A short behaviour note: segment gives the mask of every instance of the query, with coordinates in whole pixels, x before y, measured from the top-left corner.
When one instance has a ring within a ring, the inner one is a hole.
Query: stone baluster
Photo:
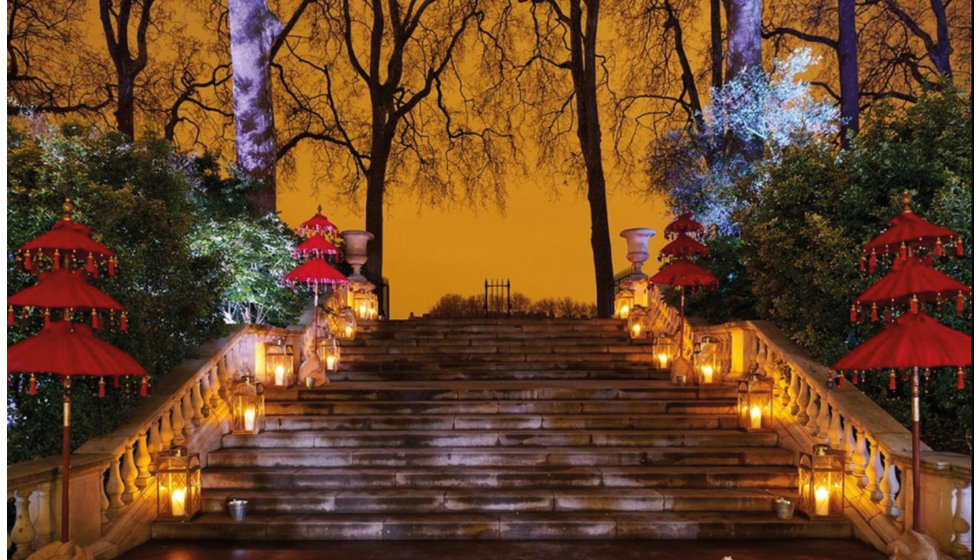
[[[810,435],[817,436],[820,431],[819,422],[820,424],[820,405],[824,400],[820,395],[818,390],[811,384],[807,383],[809,398],[809,402],[806,408],[806,413],[808,420],[804,425]]]
[[[796,411],[797,423],[802,426],[806,426],[810,420],[807,411],[811,396],[811,389],[807,383],[803,380],[803,374],[797,372],[797,375],[800,379],[800,388],[796,404],[797,404]]]
[[[182,445],[185,440],[185,436],[184,427],[185,423],[181,408],[181,400],[179,400],[172,406],[171,413],[171,424],[173,432],[173,443],[176,445]]]
[[[147,450],[151,458],[151,472],[152,470],[152,463],[157,454],[164,450],[165,448],[159,427],[161,423],[161,419],[151,422],[148,431],[147,446]]]
[[[816,421],[814,423],[813,434],[818,442],[828,444],[830,439],[829,432],[830,432],[831,412],[828,397],[821,395]]]
[[[32,543],[35,537],[35,531],[29,516],[30,500],[30,492],[25,492],[18,490],[14,492],[15,510],[15,521],[10,534],[10,540],[16,547],[13,557],[16,560],[20,560],[26,558],[30,555]]]
[[[132,442],[126,445],[122,458],[122,466],[121,475],[124,485],[124,492],[122,497],[125,504],[130,504],[134,499],[138,491],[135,482],[138,476],[137,470],[133,456],[134,447]]]
[[[828,443],[835,449],[844,449],[845,447],[843,439],[844,438],[841,415],[839,410],[836,406],[832,406],[831,412],[828,439]]]
[[[125,488],[123,480],[120,471],[120,461],[117,459],[110,462],[109,475],[106,484],[106,492],[109,502],[109,506],[107,510],[107,516],[110,520],[118,517],[122,510],[126,506],[122,498]]]
[[[968,478],[957,479],[955,488],[953,492],[954,504],[952,523],[953,538],[952,543],[953,552],[959,557],[968,558],[972,557],[972,540],[970,520],[972,519],[972,481]]]
[[[800,376],[793,368],[788,368],[790,377],[789,392],[790,401],[785,405],[791,415],[796,416],[800,409],[798,402],[800,398],[802,389]]]
[[[53,484],[50,482],[43,482],[38,485],[36,493],[37,515],[34,523],[34,527],[36,535],[36,543],[39,548],[53,541],[55,537],[55,522],[52,507],[52,494]]]
[[[110,503],[106,493],[106,488],[102,486],[99,492],[100,514],[100,518],[101,526],[104,532],[110,522],[109,513]]]
[[[867,466],[866,475],[868,479],[868,485],[865,489],[870,500],[874,503],[879,503],[883,498],[883,494],[880,483],[883,473],[883,467],[881,461],[881,453],[879,444],[873,439],[869,439],[869,462]]]
[[[792,392],[793,375],[788,373],[786,369],[775,363],[770,363],[768,369],[773,372],[772,375],[781,380],[781,391],[778,396],[776,402],[784,409],[790,407],[794,399]]]
[[[867,472],[871,459],[871,455],[868,446],[868,440],[866,432],[862,428],[857,428],[857,444],[855,450],[854,461],[855,469],[852,473],[856,480],[858,487],[862,489],[866,488],[869,483]]]
[[[230,396],[227,389],[229,385],[229,376],[227,360],[230,353],[226,353],[217,360],[216,368],[217,372],[216,381],[215,385],[218,392],[219,397],[226,402],[230,402]]]
[[[205,417],[209,417],[211,409],[215,406],[214,397],[211,380],[213,369],[209,368],[201,377],[201,382],[202,392],[201,394],[204,405],[202,408],[202,413]]]
[[[179,399],[178,404],[181,410],[181,414],[184,420],[184,424],[183,429],[185,437],[189,437],[195,432],[195,425],[192,420],[194,413],[191,403],[190,392],[186,391]]]
[[[852,474],[856,472],[857,468],[855,462],[855,456],[857,444],[857,437],[855,428],[853,424],[846,416],[843,423],[843,445],[845,453],[846,463],[845,468],[848,474]]]
[[[165,410],[161,417],[160,438],[161,438],[162,450],[168,450],[174,442],[174,431],[172,427],[170,410]]]
[[[136,481],[136,486],[142,489],[147,486],[151,478],[150,465],[152,461],[147,442],[148,436],[148,432],[143,432],[137,435],[136,445],[135,464],[138,474]],[[152,425],[156,425],[155,421]]]
[[[202,412],[205,407],[204,399],[201,396],[200,380],[198,378],[191,387],[189,398],[193,410],[192,419],[194,426],[200,426],[206,416]]]
[[[896,499],[899,493],[898,467],[894,462],[890,454],[883,453],[883,474],[881,486],[883,497],[881,505],[883,511],[887,516],[898,519],[900,512]]]

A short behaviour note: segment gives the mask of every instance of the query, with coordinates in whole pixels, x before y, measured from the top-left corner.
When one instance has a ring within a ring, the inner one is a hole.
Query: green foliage
[[[209,257],[219,262],[225,274],[231,279],[222,296],[221,313],[226,323],[262,323],[284,326],[294,324],[311,295],[305,287],[295,292],[283,286],[282,277],[299,263],[293,259],[291,250],[300,240],[277,216],[270,214],[262,218],[230,218],[205,222],[195,229],[191,239],[191,249],[195,255]]]
[[[712,272],[721,281],[717,290],[687,290],[686,313],[692,316],[698,316],[713,324],[736,320],[757,319],[752,288],[742,257],[745,251],[743,240],[737,236],[712,236],[706,242],[709,252],[706,258],[698,260],[698,264]],[[671,290],[666,293],[667,302],[679,307],[679,290]]]
[[[969,101],[950,89],[924,93],[919,102],[903,114],[884,106],[866,123],[863,133],[854,140],[852,151],[840,153],[822,145],[788,148],[780,164],[765,169],[768,179],[751,204],[737,212],[743,229],[744,261],[760,315],[775,322],[822,363],[832,364],[852,347],[879,330],[880,324],[852,325],[849,320],[849,308],[855,298],[882,276],[862,273],[857,268],[863,246],[888,226],[888,220],[900,211],[900,193],[907,188],[912,194],[912,210],[927,220],[960,232],[967,255],[972,254],[972,130],[973,124]],[[923,402],[923,439],[938,449],[965,451],[964,429],[972,425],[969,391],[955,391],[955,371],[943,369],[932,372],[930,392]],[[864,390],[899,420],[909,424],[908,384],[901,385],[898,396],[887,395],[887,372],[869,374]],[[972,284],[972,260],[943,257],[936,262],[937,268],[967,284]],[[938,306],[926,305],[926,311],[956,329],[972,333],[972,319],[955,317],[951,302]]]
[[[61,204],[68,197],[76,204],[74,219],[91,227],[95,239],[115,251],[119,260],[118,274],[113,279],[104,274],[91,282],[121,303],[129,312],[129,330],[125,333],[106,331],[99,336],[129,353],[150,372],[152,380],[168,372],[200,344],[220,333],[216,311],[226,279],[214,258],[191,256],[188,241],[196,216],[185,175],[175,169],[173,148],[165,141],[148,137],[129,144],[121,134],[100,134],[86,127],[66,126],[56,132],[36,134],[9,128],[7,154],[8,295],[36,282],[36,278],[18,271],[12,256],[22,244],[48,230],[61,216]],[[8,463],[58,452],[61,419],[59,386],[52,380],[41,379],[38,397],[28,395],[19,384],[8,393]],[[137,401],[133,389],[110,389],[104,402],[92,397],[96,380],[80,379],[73,390],[73,447],[118,425]],[[36,333],[40,325],[38,320],[8,329],[8,344]]]

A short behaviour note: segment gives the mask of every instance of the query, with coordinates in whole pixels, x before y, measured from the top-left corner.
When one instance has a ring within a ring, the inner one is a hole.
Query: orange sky
[[[594,302],[595,294],[590,237],[589,211],[583,187],[581,192],[568,191],[555,196],[549,188],[529,182],[509,186],[506,214],[502,215],[494,209],[420,210],[414,200],[396,196],[391,202],[385,217],[385,255],[384,274],[390,279],[392,318],[406,318],[410,312],[420,315],[428,310],[443,294],[454,293],[465,295],[482,294],[484,278],[510,278],[513,291],[520,291],[533,299],[570,296],[579,301]],[[657,250],[664,245],[662,230],[667,221],[663,204],[649,197],[611,190],[608,197],[610,230],[614,269],[618,271],[627,267],[625,240],[618,235],[621,230],[637,227],[652,227],[658,233],[650,242],[653,264],[649,260],[644,268],[648,275],[655,270]],[[323,204],[325,215],[342,229],[364,229],[364,213],[327,200],[326,195],[316,200],[307,186],[313,174],[309,171],[294,178],[295,186],[278,192],[280,215],[292,228],[313,215],[318,204]]]

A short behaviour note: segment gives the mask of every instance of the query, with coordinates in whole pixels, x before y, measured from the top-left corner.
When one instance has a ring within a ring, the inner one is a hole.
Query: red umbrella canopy
[[[129,355],[116,347],[94,336],[88,325],[64,321],[53,321],[35,336],[7,348],[7,363],[8,373],[49,373],[63,375],[90,375],[94,376],[147,375],[146,370]]]
[[[719,283],[718,279],[709,271],[689,261],[682,259],[678,259],[673,261],[649,279],[649,283],[663,285],[689,287],[699,287],[716,288]]]
[[[909,302],[914,295],[918,301],[940,301],[972,292],[970,287],[947,275],[932,268],[928,263],[929,259],[913,257],[898,257],[887,274],[858,297],[856,303],[860,305],[884,305]]]
[[[46,308],[70,308],[82,310],[115,311],[123,312],[123,307],[111,297],[87,283],[87,273],[82,270],[59,269],[43,272],[39,283],[24,289],[8,298],[8,305],[15,306],[28,306]]]
[[[293,251],[297,254],[305,256],[340,255],[340,250],[321,233],[317,233],[295,247]]]
[[[292,283],[323,284],[342,284],[350,282],[345,276],[327,263],[323,258],[318,257],[309,260],[290,272],[284,277],[285,281]]]
[[[676,235],[676,238],[665,246],[660,252],[659,260],[663,260],[664,256],[681,257],[688,257],[697,255],[704,256],[708,255],[708,250],[706,246],[692,238],[682,231]]]
[[[337,227],[322,214],[322,206],[318,206],[317,212],[314,216],[300,224],[297,232],[304,237],[311,237],[317,233],[332,234],[337,231]]]
[[[692,233],[696,232],[699,233],[705,231],[702,225],[693,219],[693,213],[688,212],[679,216],[665,227],[665,233],[672,234],[683,233],[688,232]]]
[[[918,367],[927,368],[949,366],[972,366],[972,337],[953,329],[947,327],[923,313],[907,313],[898,318],[894,323],[887,324],[881,332],[856,347],[834,364],[831,368],[842,370],[891,369]]]
[[[873,239],[864,249],[865,254],[875,253],[879,255],[889,253],[897,253],[901,251],[903,246],[910,249],[916,247],[930,248],[959,240],[959,234],[953,230],[930,223],[907,209],[890,220],[890,227]]]

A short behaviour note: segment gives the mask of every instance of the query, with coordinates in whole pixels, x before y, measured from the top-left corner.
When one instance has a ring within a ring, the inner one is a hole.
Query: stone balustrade
[[[131,415],[131,421],[110,433],[86,443],[72,454],[70,498],[71,502],[70,522],[71,538],[100,559],[114,557],[149,539],[151,522],[156,518],[156,487],[153,469],[156,455],[173,445],[182,445],[202,456],[202,466],[206,466],[207,452],[219,448],[222,435],[230,431],[230,391],[232,382],[242,374],[250,373],[265,382],[265,345],[283,337],[291,344],[298,345],[302,331],[255,325],[238,327],[226,337],[205,344],[199,351],[200,358],[183,362],[151,388],[151,395]],[[8,503],[13,500],[16,519],[8,536],[8,546],[15,546],[14,559],[26,558],[30,552],[59,537],[61,498],[60,455],[8,466]]]
[[[725,380],[735,380],[754,370],[772,378],[774,389],[774,417],[781,447],[808,453],[814,444],[827,444],[846,453],[848,475],[845,490],[845,512],[860,537],[882,551],[912,525],[911,452],[911,434],[906,428],[845,379],[838,387],[828,368],[811,360],[806,353],[770,323],[763,321],[746,321],[710,326],[684,325],[685,356],[688,360],[694,342],[708,336],[718,341],[725,356],[721,364]],[[938,542],[943,553],[958,558],[972,557],[972,460],[966,455],[934,452],[923,444],[921,453],[922,530]],[[651,290],[650,321],[656,332],[677,332],[680,317],[676,310],[664,303],[659,290]]]

